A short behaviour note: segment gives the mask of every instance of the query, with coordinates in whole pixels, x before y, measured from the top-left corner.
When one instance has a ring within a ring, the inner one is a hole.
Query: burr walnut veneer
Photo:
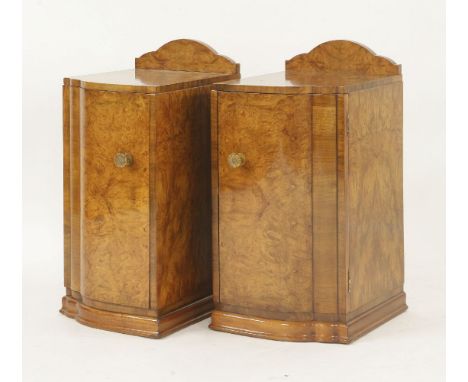
[[[66,295],[63,299],[62,313],[86,325],[114,331],[150,337],[160,337],[208,315],[212,308],[210,193],[210,111],[209,94],[213,82],[239,78],[239,66],[206,46],[191,40],[175,40],[135,60],[135,69],[123,71],[65,79],[63,88],[64,142],[64,259]]]
[[[363,46],[347,41],[330,41],[287,61],[285,72],[217,84],[212,93],[212,197],[214,297],[215,307],[210,328],[227,332],[279,340],[347,343],[407,309],[403,287],[402,119],[402,85],[401,68],[390,60],[376,55]]]

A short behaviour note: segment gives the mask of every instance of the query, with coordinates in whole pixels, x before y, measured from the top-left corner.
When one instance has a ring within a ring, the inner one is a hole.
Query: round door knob
[[[240,153],[232,153],[228,155],[228,163],[230,167],[235,168],[241,167],[245,162],[245,158],[244,154]]]
[[[131,154],[127,153],[122,153],[120,152],[116,154],[114,158],[114,163],[117,167],[121,168],[131,166],[133,162],[133,158]]]

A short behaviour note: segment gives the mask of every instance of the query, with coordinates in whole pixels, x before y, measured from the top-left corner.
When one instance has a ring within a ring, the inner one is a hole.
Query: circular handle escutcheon
[[[243,166],[245,163],[245,155],[241,153],[232,153],[228,155],[228,162],[229,166],[233,168],[237,168]]]
[[[114,163],[117,167],[121,168],[131,166],[133,163],[133,158],[131,154],[127,153],[119,152],[114,157]]]

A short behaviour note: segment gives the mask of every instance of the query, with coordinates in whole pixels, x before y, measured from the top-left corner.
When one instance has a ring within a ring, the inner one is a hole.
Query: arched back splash
[[[360,75],[397,75],[401,74],[401,65],[397,64],[388,58],[376,55],[373,51],[364,46],[354,42],[345,40],[334,40],[320,44],[309,52],[297,55],[286,61],[285,65],[286,73],[298,72],[321,73],[339,72]]]
[[[218,54],[214,49],[198,41],[187,39],[180,39],[171,41],[161,46],[158,50],[146,53],[135,59],[135,69],[152,69],[199,72],[210,73],[235,74],[240,72],[239,65],[229,58]]]

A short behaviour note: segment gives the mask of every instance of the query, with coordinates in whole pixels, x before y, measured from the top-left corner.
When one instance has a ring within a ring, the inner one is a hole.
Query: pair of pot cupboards
[[[135,69],[63,80],[64,145],[64,261],[66,294],[60,312],[92,327],[153,338],[159,338],[211,315],[211,329],[277,340],[348,343],[407,309],[403,287],[402,117],[402,67],[351,41],[330,41],[287,61],[285,72],[241,79],[239,65],[197,41],[175,40],[136,59]]]

